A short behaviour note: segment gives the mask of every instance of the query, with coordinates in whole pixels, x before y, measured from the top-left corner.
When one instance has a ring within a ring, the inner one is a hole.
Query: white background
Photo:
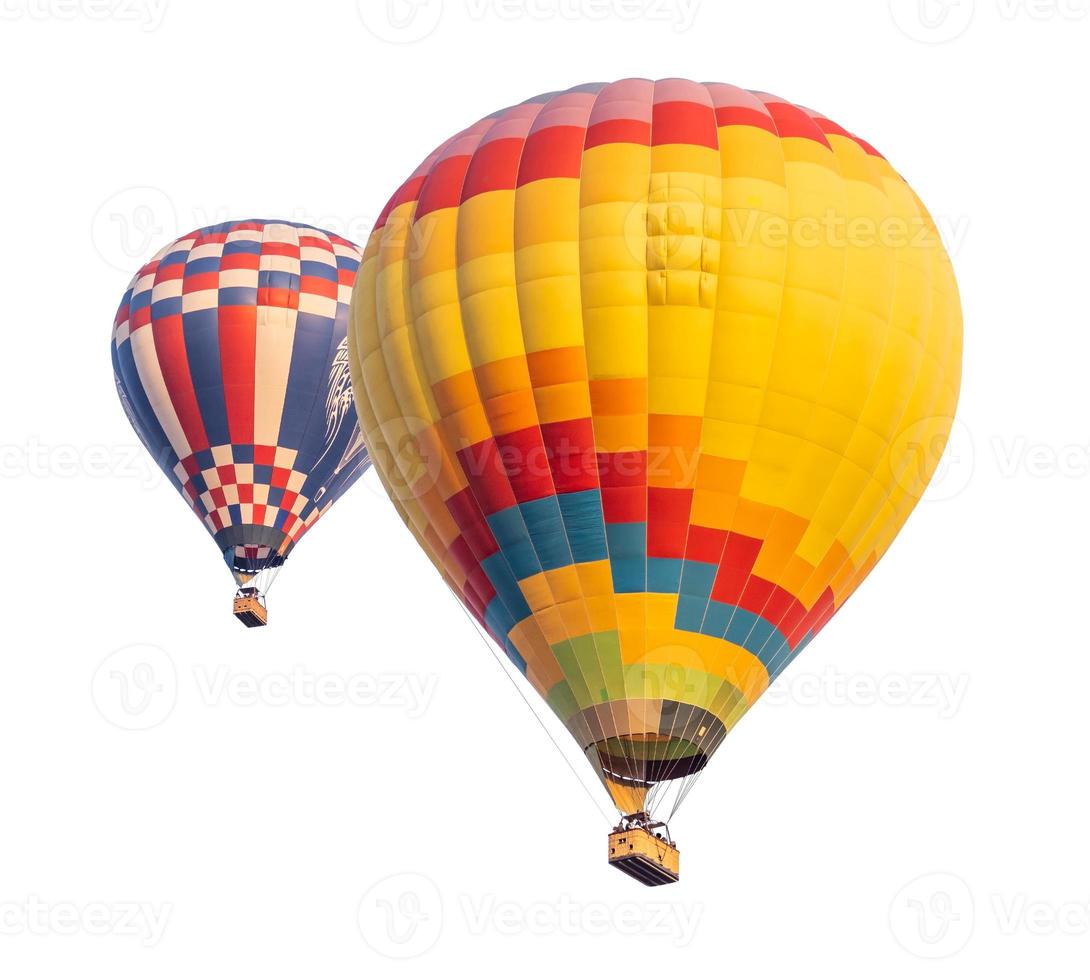
[[[892,1],[424,0],[388,15],[385,3],[0,0],[0,77],[4,94],[3,351],[0,372],[5,627],[0,678],[0,975],[6,978],[575,976],[667,970],[713,976],[1084,977],[1090,939],[1086,773],[1088,662],[1085,635],[1090,472],[1088,408],[1086,63],[1090,18],[1079,0]],[[362,241],[388,195],[437,142],[486,113],[543,91],[632,75],[730,81],[817,107],[871,141],[912,181],[948,236],[962,289],[966,322],[965,384],[950,456],[932,492],[867,585],[729,738],[672,828],[682,847],[682,883],[651,892],[605,866],[606,818],[529,711],[404,530],[371,474],[305,541],[272,592],[270,628],[246,632],[228,615],[232,584],[206,534],[139,449],[114,396],[107,346],[114,311],[131,272],[171,237],[216,220],[254,216],[308,220]]]

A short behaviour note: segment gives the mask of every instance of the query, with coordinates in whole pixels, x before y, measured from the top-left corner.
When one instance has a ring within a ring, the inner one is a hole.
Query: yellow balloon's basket
[[[679,850],[670,838],[665,824],[650,821],[645,814],[637,814],[625,818],[609,835],[609,864],[648,886],[656,886],[677,882],[679,878]]]
[[[239,589],[234,599],[233,606],[233,615],[248,628],[267,626],[268,616],[267,610],[257,589],[249,588]]]

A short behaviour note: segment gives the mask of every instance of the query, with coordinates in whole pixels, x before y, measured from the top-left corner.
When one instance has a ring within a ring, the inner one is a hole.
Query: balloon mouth
[[[600,767],[602,775],[622,785],[644,787],[693,775],[703,770],[726,734],[726,725],[707,709],[671,700],[633,699],[625,702],[613,701],[597,705],[585,710],[573,720],[573,725],[585,734],[583,742],[585,754]]]
[[[284,563],[292,545],[284,531],[263,525],[243,524],[222,529],[214,537],[226,563],[239,587],[255,584],[261,594],[267,592],[278,570]]]
[[[728,727],[712,712],[696,705],[670,699],[648,698],[599,702],[569,719],[568,728],[579,736],[586,757],[601,779],[614,804],[622,814],[643,811],[654,814],[664,807],[676,810],[725,737]]]
[[[623,786],[647,788],[659,783],[694,775],[705,768],[710,757],[691,743],[679,743],[675,740],[661,739],[663,743],[674,743],[663,747],[664,757],[640,757],[634,750],[646,744],[627,740],[620,746],[604,744],[592,746],[596,753],[603,775],[610,780]]]

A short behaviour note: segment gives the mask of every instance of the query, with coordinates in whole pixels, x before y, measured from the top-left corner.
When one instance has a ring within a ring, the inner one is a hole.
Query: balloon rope
[[[570,760],[541,718],[515,678],[504,665],[489,636],[484,632],[476,618],[464,606],[448,583],[444,580],[455,599],[457,605],[473,625],[488,650],[504,675],[510,682],[529,709],[540,726],[559,753],[588,796],[610,825],[614,825],[615,819],[590,789],[572,764]]]

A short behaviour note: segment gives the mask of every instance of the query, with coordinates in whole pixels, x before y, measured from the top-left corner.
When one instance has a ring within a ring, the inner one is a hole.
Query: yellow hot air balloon
[[[909,186],[874,148],[815,111],[729,85],[631,79],[544,95],[487,117],[442,144],[394,194],[366,245],[352,304],[349,345],[358,411],[377,468],[403,519],[447,582],[578,741],[624,818],[610,839],[610,861],[649,884],[677,880],[677,854],[664,823],[731,728],[855,590],[892,542],[925,489],[949,432],[960,386],[962,326],[954,273],[928,213]]]

